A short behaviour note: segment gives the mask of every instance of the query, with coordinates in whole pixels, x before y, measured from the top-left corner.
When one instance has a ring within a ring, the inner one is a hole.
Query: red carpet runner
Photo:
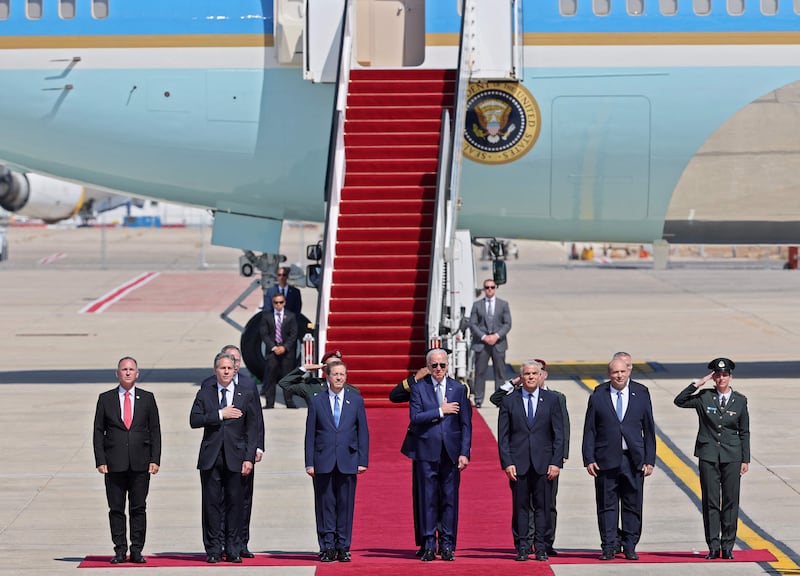
[[[436,561],[424,564],[415,557],[411,500],[411,463],[399,451],[408,422],[408,411],[406,407],[368,408],[371,443],[370,468],[358,481],[351,564],[322,564],[316,561],[316,550],[303,554],[258,554],[255,559],[245,559],[242,566],[317,566],[316,575],[321,576],[349,575],[414,576],[418,575],[481,576],[501,571],[505,575],[549,576],[553,574],[547,562],[515,562],[510,526],[510,490],[499,466],[496,441],[478,411],[474,412],[472,459],[470,465],[462,475],[458,544],[455,562]],[[147,567],[207,566],[204,553],[190,554],[147,555]],[[657,563],[706,562],[702,556],[686,552],[640,552],[640,563]],[[553,564],[599,563],[597,550],[565,553],[549,561]],[[735,550],[735,562],[769,562],[776,558],[766,550]],[[79,566],[83,568],[110,568],[108,556],[87,556]],[[620,559],[610,563],[632,564]],[[157,550],[157,542],[147,547]],[[135,567],[129,563],[119,567]],[[234,566],[224,563],[216,566]]]

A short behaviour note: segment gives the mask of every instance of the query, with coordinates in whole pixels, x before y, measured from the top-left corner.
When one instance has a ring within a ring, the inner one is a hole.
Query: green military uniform
[[[296,395],[302,397],[305,401],[307,405],[314,396],[327,389],[327,382],[325,378],[320,378],[313,375],[310,371],[305,371],[302,367],[298,367],[290,372],[279,381],[278,384],[284,392],[284,394]],[[349,384],[345,384],[345,390],[360,394],[360,391],[355,387]]]
[[[682,408],[694,408],[698,415],[699,425],[694,454],[700,459],[698,464],[702,494],[702,508],[706,541],[710,551],[731,550],[735,542],[738,518],[741,464],[750,462],[750,437],[747,398],[733,389],[724,407],[720,404],[720,397],[715,388],[703,389],[696,393],[697,387],[692,383],[676,396],[673,403]]]

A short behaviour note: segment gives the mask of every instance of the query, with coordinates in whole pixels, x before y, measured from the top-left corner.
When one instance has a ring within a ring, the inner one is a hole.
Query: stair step
[[[409,122],[405,119],[385,119],[381,120],[371,119],[356,119],[348,118],[344,128],[345,134],[365,133],[372,134],[405,133],[414,132],[424,134],[437,134],[437,139],[441,131],[441,117],[427,119],[418,119],[413,122]]]
[[[435,187],[412,186],[404,187],[356,187],[350,186],[342,188],[341,197],[342,203],[352,201],[370,200],[397,201],[427,200],[434,201],[436,192]]]
[[[390,213],[383,213],[381,214],[363,214],[341,215],[339,219],[340,223],[340,229],[355,228],[367,228],[378,229],[397,228],[420,227],[432,228],[433,222],[433,214],[420,214],[410,215],[408,214],[394,215]]]
[[[377,297],[373,295],[372,290],[360,290],[355,297],[347,297],[333,289],[332,294],[336,294],[336,298],[332,298],[330,304],[330,313],[351,313],[355,312],[368,313],[378,313],[390,311],[399,312],[405,312],[424,313],[427,306],[427,298],[414,298],[413,296],[401,298],[393,298],[382,296]]]
[[[383,270],[379,276],[374,271],[369,269],[359,270],[341,270],[335,269],[333,273],[333,284],[343,284],[348,283],[361,284],[371,286],[378,286],[386,284],[401,284],[405,283],[414,284],[422,284],[427,287],[428,281],[429,271],[413,269],[407,270],[395,270],[391,271]]]
[[[439,150],[439,145],[425,146],[407,146],[391,145],[387,146],[374,143],[375,144],[364,146],[347,146],[346,151],[347,161],[358,160],[392,159],[417,160],[433,160],[438,162]]]
[[[353,283],[332,285],[331,310],[334,306],[334,299],[343,299],[345,305],[355,299],[363,299],[366,307],[366,300],[371,301],[390,298],[419,299],[426,300],[428,295],[427,280],[425,284],[416,282],[398,283],[365,284]],[[347,277],[352,277],[352,273],[347,273]]]
[[[423,106],[435,106],[440,110],[448,108],[452,109],[454,98],[453,91],[446,92],[432,91],[432,92],[374,93],[348,93],[347,104],[348,108],[396,106],[414,107]]]
[[[416,68],[412,69],[408,68],[402,69],[351,69],[350,80],[360,80],[376,81],[381,80],[398,81],[403,80],[417,82],[425,80],[453,80],[456,76],[456,70],[452,69],[428,69]]]
[[[393,258],[397,256],[415,256],[419,254],[431,254],[432,242],[337,242],[336,252],[337,256],[370,256],[388,258]]]
[[[425,335],[425,327],[422,325],[418,327],[402,326],[381,326],[377,327],[368,325],[366,326],[344,327],[328,327],[328,336],[330,340],[375,341],[384,341],[400,339],[424,339]]]
[[[403,120],[407,122],[419,120],[437,120],[441,118],[443,109],[439,106],[421,106],[411,107],[399,105],[392,106],[352,107],[348,106],[346,113],[345,131],[347,128],[347,124],[352,120]]]
[[[408,173],[431,174],[435,175],[438,169],[438,159],[434,157],[425,159],[409,158],[391,159],[354,159],[348,158],[347,163],[347,173],[355,175],[361,173],[376,175],[382,173]]]
[[[348,148],[352,147],[371,146],[434,146],[438,149],[440,140],[440,136],[438,132],[412,132],[366,133],[348,133],[346,132],[344,136],[345,144]]]
[[[430,241],[432,237],[432,229],[419,227],[408,227],[404,228],[384,229],[355,228],[341,229],[337,232],[337,237],[340,242],[395,242]]]
[[[432,200],[396,200],[392,201],[382,200],[372,200],[342,201],[340,205],[340,214],[345,215],[384,214],[403,215],[411,215],[432,212],[434,205],[434,201]]]
[[[366,326],[377,327],[407,327],[424,326],[425,318],[425,312],[410,312],[398,311],[376,312],[335,312],[330,311],[328,318],[329,323],[338,329],[343,328],[362,328]]]
[[[428,348],[428,343],[422,338],[414,340],[400,340],[396,339],[388,340],[383,340],[379,342],[369,341],[337,340],[329,336],[327,349],[332,350],[340,350],[346,363],[351,358],[375,357],[384,358],[395,356],[424,356]]]
[[[348,171],[345,175],[344,186],[349,187],[369,187],[398,186],[402,187],[409,186],[436,187],[437,177],[435,173],[421,173],[417,172],[405,173],[382,173],[376,174],[361,172],[362,173],[353,174]]]
[[[334,261],[335,270],[370,270],[377,275],[380,271],[389,270],[393,271],[402,270],[428,270],[430,265],[430,254],[426,255],[415,255],[409,256],[401,255],[393,256],[389,258],[381,256],[345,256],[337,255]]]

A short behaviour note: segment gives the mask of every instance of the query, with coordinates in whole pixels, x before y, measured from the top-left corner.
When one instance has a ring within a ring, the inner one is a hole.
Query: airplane
[[[670,243],[796,243],[800,221],[796,174],[800,165],[800,114],[800,3],[796,0],[527,0],[237,0],[139,0],[0,0],[0,161],[12,169],[37,172],[141,196],[209,208],[215,212],[213,244],[277,255],[282,219],[323,221],[330,207],[331,169],[340,150],[335,132],[337,115],[346,112],[337,83],[344,75],[386,70],[455,72],[457,92],[448,96],[455,110],[457,179],[454,219],[475,236],[598,242],[652,243],[662,247]],[[409,131],[421,123],[428,101],[408,98],[398,104],[392,124]]]

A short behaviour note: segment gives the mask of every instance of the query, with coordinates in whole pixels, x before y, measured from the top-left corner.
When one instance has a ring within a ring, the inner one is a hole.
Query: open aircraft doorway
[[[425,0],[358,0],[356,4],[356,59],[361,66],[370,67],[397,67],[422,65],[425,57]]]

